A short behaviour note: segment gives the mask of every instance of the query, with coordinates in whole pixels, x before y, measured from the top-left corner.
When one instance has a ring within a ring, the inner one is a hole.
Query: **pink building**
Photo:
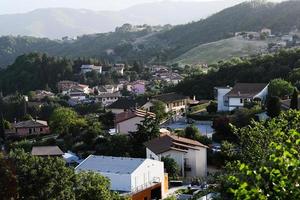
[[[26,120],[28,121],[23,121],[12,124],[12,128],[11,130],[7,130],[6,133],[8,137],[11,136],[26,137],[32,135],[40,135],[49,134],[50,132],[49,126],[48,125],[46,121],[38,120]]]

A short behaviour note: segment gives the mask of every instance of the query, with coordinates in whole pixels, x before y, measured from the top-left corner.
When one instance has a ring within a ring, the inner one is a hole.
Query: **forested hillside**
[[[289,1],[277,4],[271,3],[267,3],[264,1],[251,1],[224,10],[203,20],[189,24],[177,26],[168,31],[154,32],[147,30],[139,32],[120,32],[101,34],[89,35],[81,37],[74,42],[65,42],[65,43],[43,39],[16,37],[2,37],[0,40],[0,66],[5,66],[13,62],[14,58],[23,53],[27,53],[33,51],[45,52],[51,55],[76,57],[83,56],[100,58],[104,57],[113,61],[126,60],[143,60],[147,62],[164,61],[172,60],[199,45],[231,37],[236,31],[257,31],[264,27],[272,28],[273,33],[283,33],[288,32],[294,27],[300,27],[300,1]],[[107,57],[107,52],[113,53]]]
[[[274,54],[265,55],[252,58],[248,58],[243,60],[239,59],[235,59],[231,61],[221,63],[216,66],[219,70],[214,70],[210,71],[206,74],[199,75],[188,78],[171,89],[189,96],[197,95],[197,98],[202,99],[208,99],[213,98],[214,87],[221,86],[226,86],[228,85],[233,86],[236,82],[255,83],[269,83],[270,80],[277,78],[282,78],[291,81],[295,85],[299,87],[300,73],[300,49],[293,50],[287,50]]]

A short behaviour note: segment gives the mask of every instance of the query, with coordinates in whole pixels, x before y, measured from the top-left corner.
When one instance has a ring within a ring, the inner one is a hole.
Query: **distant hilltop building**
[[[87,64],[89,65],[82,65],[81,68],[81,73],[83,74],[94,71],[100,74],[102,74],[102,66],[98,66]]]
[[[263,28],[261,31],[261,33],[263,33],[267,35],[268,36],[272,35],[272,33],[271,29],[267,28]]]

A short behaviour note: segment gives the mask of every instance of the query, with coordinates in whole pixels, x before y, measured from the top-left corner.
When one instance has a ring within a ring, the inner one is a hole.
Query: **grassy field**
[[[172,63],[178,63],[183,65],[186,64],[191,64],[195,65],[200,64],[212,64],[222,60],[226,60],[235,57],[241,57],[258,54],[265,51],[267,47],[267,41],[251,41],[235,37],[227,39],[221,40],[215,42],[204,44],[194,48],[180,56],[172,61]]]

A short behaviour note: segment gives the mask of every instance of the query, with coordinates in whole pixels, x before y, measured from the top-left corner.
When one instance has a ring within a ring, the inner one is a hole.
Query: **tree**
[[[52,132],[52,133],[64,135],[69,134],[72,127],[73,131],[75,127],[78,130],[77,128],[86,126],[87,124],[85,120],[83,118],[79,117],[77,113],[73,110],[69,108],[60,107],[60,108],[55,109],[50,118],[50,128]]]
[[[279,97],[273,96],[274,97],[270,97],[267,102],[267,114],[268,116],[273,118],[274,117],[278,116],[280,114],[281,110],[281,106]]]
[[[216,113],[217,112],[218,106],[217,102],[213,101],[210,101],[209,105],[206,107],[206,109],[209,114],[214,113]]]
[[[1,198],[5,200],[12,199],[17,199],[17,182],[15,174],[13,173],[13,169],[11,163],[6,159],[2,153],[0,153],[0,194]]]
[[[151,111],[155,113],[156,117],[159,121],[162,121],[165,117],[166,119],[167,113],[165,112],[165,108],[166,104],[161,101],[154,101],[153,104],[153,108],[152,106]]]
[[[3,100],[2,93],[0,93],[0,145],[5,139],[5,126],[3,114]]]
[[[291,101],[290,106],[291,109],[295,109],[298,110],[298,92],[297,88],[294,88],[294,90]]]
[[[75,175],[73,170],[69,168],[65,167],[65,163],[62,159],[58,158],[45,158],[32,156],[28,154],[21,150],[17,150],[10,153],[9,157],[13,162],[16,169],[17,178],[18,186],[18,194],[21,199],[47,199],[51,200],[60,199],[74,199],[75,197],[73,190],[74,186],[74,181]]]
[[[169,176],[174,178],[178,177],[180,172],[179,167],[174,159],[169,157],[163,157],[162,156],[161,161],[164,162],[164,166]]]
[[[291,84],[291,83],[286,81],[282,79],[275,79],[271,81],[269,85],[269,95],[272,96],[276,96],[281,97],[290,96],[292,93],[294,88]]]
[[[231,171],[226,177],[227,183],[221,185],[226,185],[230,187],[224,190],[230,191],[231,199],[290,199],[295,200],[299,198],[300,192],[299,187],[300,175],[300,151],[299,147],[300,137],[300,133],[295,130],[299,130],[300,118],[300,112],[293,110],[284,112],[278,117],[266,122],[255,122],[245,128],[236,130],[236,134],[240,137],[240,149],[238,152],[238,161],[233,161],[227,167],[227,171]]]
[[[110,191],[110,184],[109,180],[98,173],[90,172],[82,172],[76,175],[76,180],[75,193],[76,199],[80,199],[97,200],[101,199],[102,200],[111,200],[112,198],[112,194]]]
[[[190,125],[192,126],[187,126],[184,131],[185,137],[191,139],[195,140],[199,137],[197,136],[200,136],[200,132],[198,128],[194,125]]]
[[[141,124],[137,124],[137,131],[131,133],[131,137],[133,142],[133,152],[135,153],[134,156],[137,157],[144,157],[145,155],[145,148],[143,144],[146,142],[159,136],[159,121],[156,119],[148,115],[147,115]]]

